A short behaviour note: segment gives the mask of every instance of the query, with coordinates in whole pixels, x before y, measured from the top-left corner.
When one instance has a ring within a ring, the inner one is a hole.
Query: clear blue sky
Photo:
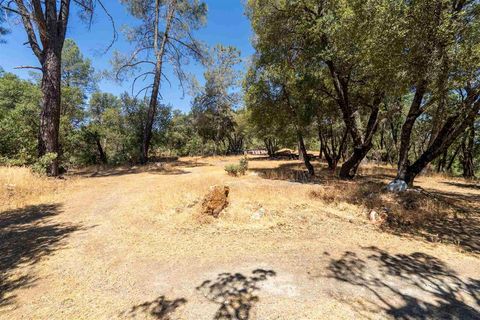
[[[242,0],[206,0],[208,7],[207,25],[195,33],[197,38],[212,46],[218,43],[236,46],[241,52],[243,58],[247,58],[254,52],[250,42],[252,34],[249,22],[244,13],[244,5]],[[129,44],[124,41],[123,36],[119,31],[119,38],[110,51],[105,54],[104,50],[112,37],[112,28],[105,14],[98,9],[91,30],[90,30],[73,15],[70,21],[67,37],[75,40],[85,57],[90,58],[97,71],[109,69],[112,52],[116,50],[127,52],[130,50]],[[21,25],[15,24],[15,21],[10,21],[10,26],[12,33],[6,36],[7,44],[0,44],[0,65],[5,71],[14,73],[24,78],[29,79],[29,70],[15,70],[14,67],[22,65],[38,65],[36,58],[28,47],[22,44],[27,41],[25,33]],[[172,87],[166,82],[162,83],[161,93],[163,97],[163,102],[183,111],[189,111],[191,98],[187,94],[183,97],[182,91],[173,75],[168,75],[172,82]],[[122,25],[135,23],[135,19],[131,18],[118,0],[108,0],[104,2],[115,21],[118,30]],[[118,95],[125,91],[132,92],[128,83],[120,84],[110,81],[101,81],[100,90]],[[203,70],[199,64],[191,64],[185,67],[187,72],[192,73],[201,81]]]

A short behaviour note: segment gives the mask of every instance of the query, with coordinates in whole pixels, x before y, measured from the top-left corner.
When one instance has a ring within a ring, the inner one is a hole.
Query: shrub
[[[229,175],[234,176],[245,175],[248,169],[248,161],[246,157],[245,157],[241,159],[238,164],[230,164],[226,165],[224,169]]]
[[[47,153],[36,161],[32,166],[32,170],[36,173],[41,175],[45,175],[49,166],[51,166],[53,162],[57,157],[57,153]]]
[[[239,165],[242,175],[244,175],[248,169],[248,160],[246,156],[244,157],[240,160]]]

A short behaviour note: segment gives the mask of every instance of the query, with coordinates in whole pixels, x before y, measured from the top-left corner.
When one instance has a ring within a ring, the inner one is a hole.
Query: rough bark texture
[[[95,136],[95,141],[99,155],[100,160],[102,164],[107,164],[107,156],[103,148],[99,137],[97,133]]]
[[[47,169],[47,174],[56,177],[59,173],[58,163],[59,147],[58,135],[59,137],[59,129],[61,98],[61,55],[68,23],[70,4],[70,0],[64,0],[59,3],[59,8],[56,0],[31,0],[26,6],[23,0],[14,0],[17,7],[17,11],[13,11],[20,16],[24,28],[26,32],[29,46],[37,58],[41,66],[42,76],[41,87],[42,95],[40,121],[38,139],[38,152],[40,157],[48,153],[54,153],[58,156]],[[37,40],[37,33],[39,37]]]
[[[61,96],[61,50],[54,48],[48,48],[44,54],[44,60],[42,64],[42,76],[41,87],[42,95],[39,134],[38,149],[39,157],[49,153],[56,153],[57,157],[47,169],[47,175],[56,176],[59,174],[59,165],[58,161],[59,149],[59,142],[58,140],[59,134]]]

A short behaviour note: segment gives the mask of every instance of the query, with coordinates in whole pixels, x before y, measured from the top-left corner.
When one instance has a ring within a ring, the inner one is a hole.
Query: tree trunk
[[[310,175],[313,176],[314,174],[314,168],[310,161],[308,153],[304,143],[303,135],[299,131],[297,132],[299,147],[299,156],[300,158],[300,154],[303,159],[303,161]]]
[[[102,164],[107,164],[107,157],[105,151],[104,151],[99,137],[97,133],[95,136],[95,138],[97,149],[99,153],[100,160]]]
[[[421,107],[422,103],[426,90],[426,81],[420,81],[416,89],[414,97],[410,106],[409,112],[402,127],[400,142],[399,158],[398,162],[397,175],[396,179],[405,180],[407,172],[406,172],[409,165],[408,153],[409,153],[411,138],[411,134],[416,120],[421,113]]]
[[[160,1],[156,0],[155,24],[154,39],[154,46],[156,57],[155,73],[152,88],[148,111],[143,134],[141,147],[140,162],[144,165],[148,160],[148,154],[152,135],[152,131],[157,109],[159,91],[161,82],[163,59],[168,38],[176,8],[176,0],[172,0],[168,12],[165,29],[160,46],[158,44],[159,30],[158,30],[159,19]]]
[[[44,60],[42,66],[42,71],[41,90],[43,95],[41,103],[41,108],[39,134],[38,149],[39,157],[49,153],[54,153],[58,156],[47,169],[48,176],[57,176],[59,173],[59,144],[58,140],[59,134],[60,115],[61,103],[61,50],[56,50],[53,48],[46,48],[44,56]]]
[[[475,177],[475,168],[473,159],[474,159],[475,132],[474,122],[472,120],[469,130],[466,132],[466,136],[462,144],[463,158],[462,157],[463,176],[464,178],[471,179]]]
[[[455,159],[460,151],[461,145],[460,143],[455,150],[448,163],[446,169],[449,172],[451,172],[451,169]]]
[[[476,101],[478,94],[469,94],[466,100],[470,100],[469,102],[465,102],[463,107],[459,107],[456,114],[447,118],[438,134],[432,143],[418,158],[414,163],[406,168],[403,180],[411,187],[415,178],[428,164],[444,152],[465,130],[475,118],[480,108],[480,101]]]
[[[352,154],[343,164],[340,170],[339,175],[340,179],[353,179],[356,173],[361,162],[365,157],[371,148],[371,144],[370,146],[366,145],[368,146],[363,146],[359,148],[355,147]]]
[[[267,150],[268,156],[271,158],[275,156],[275,152],[277,151],[277,146],[274,140],[274,138],[265,138],[264,141],[265,146]]]

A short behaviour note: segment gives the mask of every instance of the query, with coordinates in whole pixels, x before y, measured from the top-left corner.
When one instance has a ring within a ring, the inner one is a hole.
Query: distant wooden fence
[[[250,155],[267,155],[268,153],[266,149],[248,149],[250,150],[245,150],[244,153]]]

